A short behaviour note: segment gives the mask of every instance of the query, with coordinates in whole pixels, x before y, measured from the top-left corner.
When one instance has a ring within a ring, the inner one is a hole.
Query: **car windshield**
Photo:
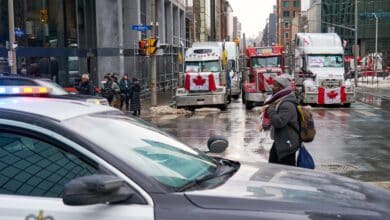
[[[280,67],[280,58],[276,56],[272,57],[254,57],[251,59],[252,63],[252,67],[255,68],[275,67]]]
[[[202,176],[214,173],[217,169],[217,165],[213,159],[202,153],[189,147],[170,136],[149,125],[141,121],[121,115],[94,114],[71,119],[64,122],[66,126],[87,138],[92,142],[111,153],[147,176],[152,177],[160,183],[175,190],[179,189],[184,186]]]
[[[51,90],[50,94],[55,95],[64,95],[69,94],[68,92],[64,90],[61,86],[51,81],[47,80],[36,80],[37,83],[42,86],[49,88]]]
[[[309,56],[308,57],[308,61],[309,67],[343,67],[343,57],[340,55],[311,55]]]
[[[220,72],[221,70],[221,66],[219,61],[200,61],[198,62],[186,62],[186,69],[185,67],[186,72]]]

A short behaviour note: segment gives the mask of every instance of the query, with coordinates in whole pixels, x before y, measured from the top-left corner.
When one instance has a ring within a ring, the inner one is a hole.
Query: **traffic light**
[[[43,24],[47,24],[48,22],[48,13],[47,9],[41,9],[40,12],[40,22]]]
[[[147,55],[149,56],[154,55],[157,49],[157,39],[151,38],[149,38],[147,44]]]
[[[139,48],[139,55],[144,56],[148,55],[147,54],[147,40],[143,39],[138,42]]]

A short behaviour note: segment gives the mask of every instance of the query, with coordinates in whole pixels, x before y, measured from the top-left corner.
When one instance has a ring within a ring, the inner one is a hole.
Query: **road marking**
[[[364,115],[365,116],[372,117],[376,116],[376,114],[363,110],[358,110],[354,111]]]
[[[350,115],[348,113],[341,111],[330,111],[330,113],[337,117],[347,117]]]
[[[190,118],[193,119],[203,119],[207,116],[205,115],[194,115]]]

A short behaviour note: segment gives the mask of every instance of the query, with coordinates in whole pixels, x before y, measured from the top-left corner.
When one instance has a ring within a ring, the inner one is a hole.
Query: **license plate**
[[[197,100],[197,104],[199,105],[203,105],[204,104],[204,100]]]

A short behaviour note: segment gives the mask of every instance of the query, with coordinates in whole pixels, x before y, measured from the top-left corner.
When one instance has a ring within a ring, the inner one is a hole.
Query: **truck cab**
[[[272,94],[272,90],[271,86],[273,82],[274,77],[281,75],[283,72],[284,63],[283,54],[283,47],[279,46],[269,47],[255,48],[251,47],[246,49],[247,63],[247,78],[243,86],[242,96],[243,102],[246,106],[247,109],[252,109],[256,105],[262,105],[268,96]]]
[[[188,49],[185,56],[184,70],[185,72],[179,75],[179,82],[175,97],[176,107],[186,107],[192,109],[205,106],[218,107],[222,110],[226,110],[228,102],[226,82],[226,71],[223,67],[222,62],[222,50],[220,47],[206,46],[203,47],[200,46],[194,47]]]
[[[348,108],[354,100],[354,88],[350,80],[345,80],[344,55],[344,50],[342,46],[341,40],[337,34],[333,33],[297,33],[295,55],[295,81],[297,94],[303,104],[342,104]]]

